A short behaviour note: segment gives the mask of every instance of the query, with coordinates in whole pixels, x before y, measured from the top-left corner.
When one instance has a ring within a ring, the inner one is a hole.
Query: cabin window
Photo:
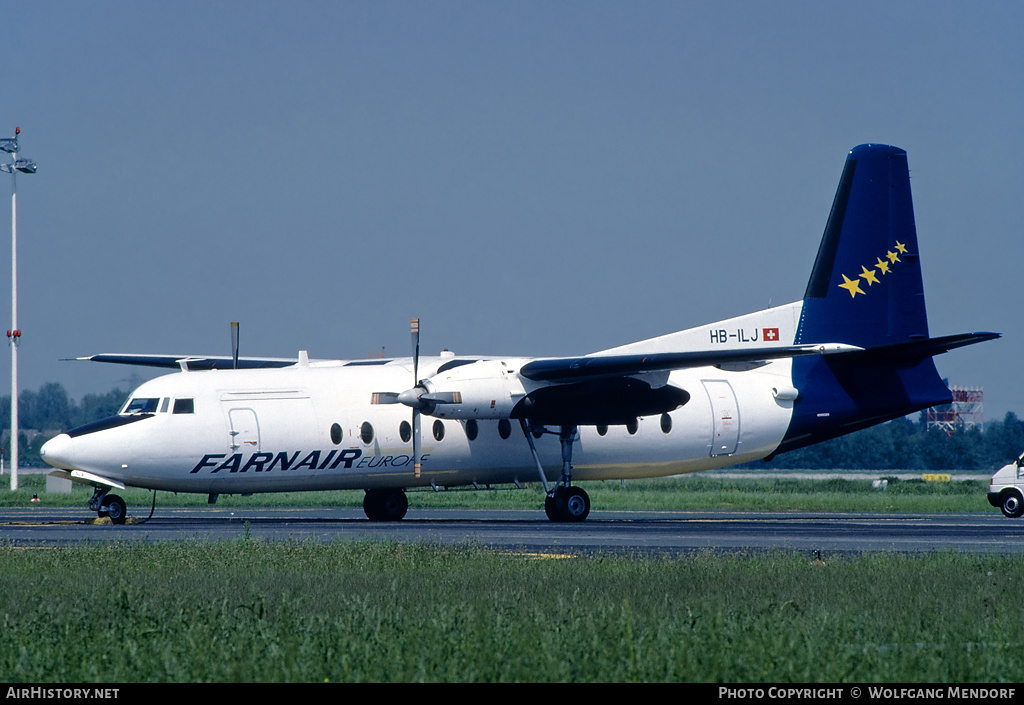
[[[159,398],[134,398],[128,404],[122,413],[130,415],[133,414],[151,414],[156,412],[159,401]]]
[[[661,430],[666,434],[670,433],[672,426],[672,420],[671,416],[667,413],[663,413],[660,420]]]
[[[445,430],[443,422],[439,420],[435,420],[432,426],[432,432],[434,437],[436,441],[440,442],[444,438]]]
[[[183,399],[175,399],[172,414],[194,414],[194,399],[188,398]]]
[[[478,424],[475,419],[471,419],[466,422],[465,426],[465,430],[468,440],[473,441],[477,438],[479,430]]]
[[[499,434],[502,439],[508,439],[510,435],[511,431],[511,426],[510,422],[506,419],[500,419],[498,425],[498,430]]]
[[[412,436],[412,431],[411,426],[408,421],[403,420],[400,425],[399,432],[401,440],[405,443],[409,442]]]
[[[597,433],[601,436],[605,436],[608,430],[608,425],[597,425],[596,428]]]
[[[629,434],[632,435],[636,434],[638,430],[638,423],[637,419],[633,419],[626,424],[626,427]]]
[[[342,428],[338,423],[333,423],[330,429],[330,437],[333,444],[337,445],[341,443],[343,437]]]
[[[360,436],[364,444],[368,445],[373,441],[374,435],[374,430],[372,424],[364,421],[360,428]]]

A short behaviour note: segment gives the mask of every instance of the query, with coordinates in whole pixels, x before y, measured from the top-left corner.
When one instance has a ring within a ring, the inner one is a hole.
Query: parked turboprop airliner
[[[412,357],[350,361],[298,359],[106,354],[81,359],[181,369],[139,386],[116,416],[61,433],[43,446],[42,457],[62,476],[96,487],[89,508],[120,523],[126,516],[125,502],[110,490],[127,486],[210,495],[308,490],[365,489],[364,510],[370,520],[399,520],[407,512],[406,488],[541,482],[547,491],[545,509],[552,521],[583,521],[590,511],[590,499],[573,481],[640,478],[693,472],[767,458],[952,400],[931,359],[951,349],[999,337],[987,332],[934,337],[929,336],[906,152],[891,146],[871,144],[854,148],[848,156],[802,301],[573,358],[480,357],[448,354],[420,358],[418,320],[412,319]]]

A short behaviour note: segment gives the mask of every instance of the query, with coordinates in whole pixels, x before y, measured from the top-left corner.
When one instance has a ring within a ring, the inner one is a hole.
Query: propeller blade
[[[429,402],[433,404],[462,404],[462,398],[461,392],[456,391],[454,392],[443,392],[422,394],[419,400]]]
[[[414,474],[417,479],[421,474],[420,451],[420,427],[421,423],[419,410],[417,406],[413,406],[412,415],[412,431],[414,466]],[[410,319],[411,338],[413,350],[413,364],[414,378],[413,376],[414,390],[419,381],[418,377],[419,337],[419,318]],[[419,403],[418,397],[415,403]]]
[[[231,339],[232,349],[233,369],[238,369],[239,347],[239,322],[231,322]]]
[[[413,416],[412,433],[413,447],[414,467],[415,477],[419,478],[421,474],[420,449],[421,422],[420,413],[417,409],[413,409],[412,416]]]
[[[377,392],[371,394],[371,404],[377,405],[378,404],[395,404],[400,402],[398,393],[390,392]]]
[[[413,352],[414,385],[418,384],[418,361],[420,344],[419,343],[419,318],[411,318],[410,322]]]

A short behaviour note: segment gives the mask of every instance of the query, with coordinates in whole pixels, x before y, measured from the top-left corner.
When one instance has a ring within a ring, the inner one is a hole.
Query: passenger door
[[[260,437],[258,421],[254,410],[250,408],[230,408],[229,413],[229,446],[232,453],[255,452],[260,450]]]
[[[735,394],[730,384],[723,380],[703,380],[703,384],[710,399],[713,421],[712,438],[710,450],[710,457],[733,454],[737,450],[740,428],[739,410]]]

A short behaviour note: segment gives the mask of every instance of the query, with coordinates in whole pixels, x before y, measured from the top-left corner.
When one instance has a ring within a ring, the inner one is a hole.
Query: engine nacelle
[[[516,372],[518,366],[517,361],[491,360],[480,360],[444,371],[422,381],[428,395],[453,393],[454,402],[437,403],[429,414],[436,417],[454,419],[497,419],[508,418],[515,404],[525,396],[526,392]]]

